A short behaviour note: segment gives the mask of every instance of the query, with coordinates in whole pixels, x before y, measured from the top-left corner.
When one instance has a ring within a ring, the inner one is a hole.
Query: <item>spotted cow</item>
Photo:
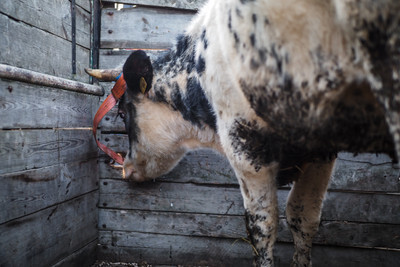
[[[136,51],[128,58],[122,70],[129,89],[120,104],[129,137],[129,149],[123,166],[125,178],[141,181],[157,177],[171,170],[189,150],[204,147],[215,149],[227,157],[237,176],[243,198],[249,237],[256,251],[255,266],[273,266],[273,248],[277,233],[278,214],[277,207],[277,185],[293,182],[286,209],[287,222],[293,234],[295,249],[292,266],[310,266],[312,239],[318,229],[322,204],[336,155],[340,151],[386,153],[398,161],[400,150],[400,2],[396,0],[328,0],[324,1],[264,0],[211,0],[203,7],[173,48],[152,62],[144,51]]]

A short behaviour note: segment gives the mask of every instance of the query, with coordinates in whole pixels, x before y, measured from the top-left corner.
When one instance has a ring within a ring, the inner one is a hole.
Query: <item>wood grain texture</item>
[[[14,172],[40,168],[68,162],[83,161],[97,157],[97,147],[92,136],[91,129],[84,128],[82,129],[66,129],[32,130],[14,130],[8,131],[0,130],[0,174],[4,174]]]
[[[140,210],[128,210],[100,209],[99,214],[99,228],[103,231],[117,231],[175,235],[220,238],[231,238],[236,239],[247,238],[244,216],[217,215],[190,213],[161,212]],[[396,249],[400,249],[400,225],[388,224],[381,224],[365,223],[361,224],[341,221],[322,221],[317,235],[314,239],[314,244],[325,245],[333,245],[367,247],[383,247]],[[284,218],[280,218],[278,232],[278,241],[283,242],[293,242],[290,230]]]
[[[170,183],[150,182],[137,184],[125,181],[111,180],[106,179],[101,181],[99,206],[105,208],[128,209],[150,210],[155,211],[190,212],[213,214],[243,215],[244,211],[242,203],[242,199],[238,188],[222,187],[216,187],[205,185],[198,185],[187,183]]]
[[[154,49],[167,48],[171,47],[175,40],[177,34],[183,34],[186,27],[194,15],[193,12],[185,12],[177,10],[157,8],[137,7],[135,8],[118,10],[112,9],[102,9],[101,48],[150,48]]]
[[[380,191],[390,193],[400,193],[400,166],[397,164],[393,164],[391,158],[384,154],[361,154],[354,156],[350,153],[340,153],[336,162],[329,188],[331,189],[346,190],[373,191]]]
[[[53,205],[63,202],[67,200],[98,189],[97,164],[97,159],[91,159],[93,160],[75,162],[63,164],[59,164],[48,167],[0,175],[0,182],[2,185],[0,188],[0,206],[7,207],[0,209],[0,224],[13,219],[24,216]]]
[[[172,0],[117,0],[119,1],[111,0],[103,0],[103,2],[115,2],[127,4],[138,5],[154,6],[163,7],[192,10],[194,11],[200,9],[206,2],[206,0],[178,0],[180,1]]]
[[[134,260],[137,262],[145,261],[152,264],[159,265],[179,265],[191,266],[195,265],[210,266],[251,266],[252,256],[252,249],[249,244],[241,240],[219,238],[213,239],[172,235],[149,234],[143,233],[113,231],[112,233],[100,231],[99,242],[100,242],[99,253],[99,259],[105,259],[115,261],[123,261],[128,262]]]
[[[242,203],[242,198],[238,187],[217,187],[210,185],[162,182],[148,182],[139,184],[122,180],[106,179],[102,179],[100,189],[100,207],[109,208],[180,212],[190,212],[216,214],[243,215],[244,211]],[[335,192],[328,192],[322,212],[322,220],[334,220],[360,222],[368,222],[400,224],[400,198],[398,195],[378,193],[374,194]],[[278,190],[278,198],[280,215],[284,217],[284,210],[286,199],[288,194],[288,190]]]
[[[53,34],[66,40],[71,41],[71,3],[67,0],[22,0],[16,1],[4,0],[0,2],[0,9],[2,13],[11,17],[16,20],[19,20],[25,23],[45,31]],[[77,5],[76,12],[76,43],[90,50],[90,13]]]
[[[92,242],[97,239],[97,214],[96,210],[97,196],[97,190],[69,201],[53,206],[47,208],[36,213],[0,225],[0,266],[50,266],[56,263],[77,251],[87,244]]]
[[[146,262],[154,266],[173,265],[184,265],[233,266],[238,267],[247,266],[251,266],[252,258],[252,250],[249,244],[242,240],[234,239],[190,237],[129,232],[110,231],[100,231],[99,236],[99,259],[115,261],[136,262]],[[318,266],[338,267],[349,266],[365,266],[369,267],[378,266],[392,267],[397,265],[400,258],[400,252],[396,250],[392,250],[327,246],[314,245],[312,253],[313,265]],[[275,265],[279,267],[284,267],[289,266],[293,253],[293,244],[278,242],[275,247]]]
[[[49,128],[72,127],[91,127],[93,118],[93,110],[98,107],[98,97],[89,95],[83,94],[25,83],[0,79],[0,116],[0,129],[33,128]]]
[[[35,71],[69,79],[85,82],[89,81],[88,75],[84,72],[84,68],[89,66],[89,49],[79,46],[76,47],[77,67],[77,74],[72,76],[71,61],[71,42],[42,30],[19,21],[12,20],[7,16],[0,13],[0,40],[0,46],[2,49],[0,55],[0,63],[6,64]]]

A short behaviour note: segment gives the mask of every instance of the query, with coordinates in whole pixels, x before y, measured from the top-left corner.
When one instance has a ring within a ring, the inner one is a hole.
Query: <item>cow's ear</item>
[[[143,94],[147,93],[146,92],[147,87],[147,83],[144,77],[141,77],[140,80],[140,85],[139,83],[140,90],[142,93]]]

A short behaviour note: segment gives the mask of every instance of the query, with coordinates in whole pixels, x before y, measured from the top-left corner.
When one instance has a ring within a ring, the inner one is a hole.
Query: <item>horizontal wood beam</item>
[[[72,91],[88,94],[96,95],[100,96],[104,95],[104,91],[102,87],[71,80],[54,76],[33,71],[4,64],[0,64],[0,78],[2,78],[24,82],[56,88]]]
[[[197,11],[199,9],[205,4],[206,0],[198,0],[194,1],[186,0],[182,0],[178,1],[174,0],[102,0],[102,2],[108,2],[119,3],[135,5],[139,5],[154,6],[170,8],[184,9],[193,11]]]

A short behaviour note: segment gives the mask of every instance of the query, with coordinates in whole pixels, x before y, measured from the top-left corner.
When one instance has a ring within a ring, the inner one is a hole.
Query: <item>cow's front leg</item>
[[[334,160],[326,163],[312,163],[308,164],[300,178],[295,182],[288,199],[286,210],[287,221],[291,229],[295,246],[295,252],[291,266],[311,266],[311,255],[312,239],[317,232],[319,227],[322,204],[331,175],[332,169],[334,164]]]
[[[246,225],[249,237],[255,251],[255,266],[273,266],[273,248],[276,238],[277,233],[278,213],[277,207],[276,184],[275,179],[278,168],[278,164],[271,164],[256,170],[253,165],[246,168],[235,169],[236,174],[240,184],[241,191],[243,198],[246,215]]]

